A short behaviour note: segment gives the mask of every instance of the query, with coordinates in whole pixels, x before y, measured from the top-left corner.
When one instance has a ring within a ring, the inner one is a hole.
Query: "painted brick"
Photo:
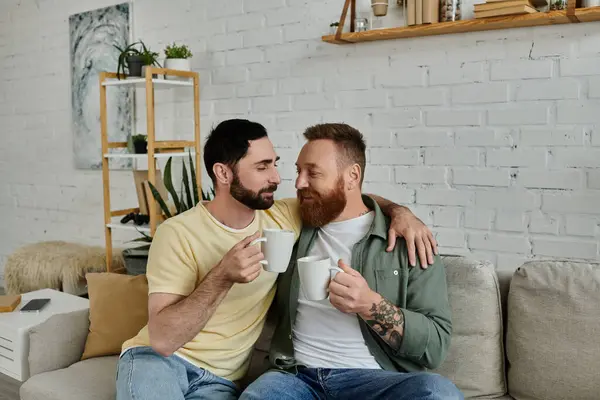
[[[436,227],[443,227],[458,228],[462,217],[462,208],[458,207],[453,207],[446,206],[433,209],[433,225]]]
[[[516,101],[545,100],[578,99],[580,87],[578,80],[568,79],[562,79],[558,80],[554,79],[552,80],[536,80],[522,81],[517,84],[515,88],[516,96]]]
[[[290,75],[290,65],[285,63],[264,63],[262,64],[256,64],[249,66],[250,76],[251,80],[269,79],[280,78],[284,78]]]
[[[250,13],[248,14],[230,17],[227,18],[227,30],[231,32],[245,31],[250,30],[258,29],[262,27],[264,22],[264,15],[259,13]]]
[[[426,116],[425,118],[427,126],[477,126],[481,124],[482,114],[478,111],[448,110],[433,110],[429,111],[426,111]]]
[[[201,98],[208,100],[221,99],[225,99],[234,97],[235,93],[235,85],[211,85],[203,87],[201,94]]]
[[[559,101],[557,104],[557,122],[560,124],[572,124],[595,123],[600,122],[600,114],[598,111],[600,108],[600,101],[594,101],[581,102],[573,101]]]
[[[299,22],[300,23],[304,21],[307,16],[307,7],[289,7],[270,10],[265,13],[266,19],[266,25],[271,26],[288,25]]]
[[[234,67],[220,68],[216,70],[212,71],[212,81],[217,84],[224,83],[240,83],[246,81],[247,70],[243,67],[239,67]]]
[[[396,183],[425,183],[429,184],[438,183],[446,183],[446,169],[442,167],[395,167],[395,179]]]
[[[533,255],[556,257],[569,257],[581,259],[595,259],[598,253],[597,244],[594,242],[585,242],[580,239],[557,239],[535,238],[532,240],[533,246]]]
[[[277,44],[281,43],[283,39],[282,29],[278,27],[270,28],[250,31],[245,33],[243,37],[243,41],[244,47],[248,47],[265,46]]]
[[[552,168],[570,168],[574,167],[585,168],[600,168],[600,149],[564,149],[560,148],[552,151]]]
[[[382,90],[374,90],[370,91],[349,91],[337,94],[341,107],[345,109],[366,108],[385,108],[387,101],[387,92]]]
[[[369,149],[370,157],[370,163],[374,165],[418,165],[420,162],[420,155],[418,150],[383,149],[375,148]]]
[[[396,134],[396,139],[398,147],[444,146],[451,146],[453,142],[452,134],[448,131],[430,130],[424,130],[417,128],[414,129],[398,131]]]
[[[588,97],[591,98],[600,98],[600,77],[590,77],[588,80]]]
[[[526,228],[526,216],[524,213],[511,211],[499,211],[496,218],[496,224],[495,226],[497,230],[504,231],[523,232]]]
[[[551,189],[575,189],[582,188],[585,175],[583,171],[568,171],[529,169],[523,169],[518,172],[517,180],[518,184],[528,188]]]
[[[391,201],[401,204],[410,204],[414,203],[414,190],[402,188],[395,184],[391,183],[368,182],[364,182],[363,187],[363,193],[379,195]]]
[[[509,167],[538,167],[543,168],[546,164],[546,151],[541,149],[528,149],[524,150],[506,149],[491,149],[487,151],[486,160],[486,166]]]
[[[457,146],[510,146],[514,143],[510,131],[504,132],[500,131],[496,132],[493,130],[482,128],[459,128],[455,130],[455,141]]]
[[[449,189],[418,189],[416,192],[416,200],[418,204],[433,205],[464,206],[472,205],[474,202],[474,194],[469,192]]]
[[[494,83],[486,83],[465,85],[461,85],[452,87],[451,97],[452,103],[457,104],[497,103],[508,102],[508,84],[500,82],[496,82]]]
[[[548,109],[546,106],[538,105],[520,105],[519,107],[515,107],[503,109],[491,110],[488,111],[488,122],[493,125],[537,125],[546,124],[548,121]]]
[[[238,33],[231,33],[229,34],[213,36],[207,44],[207,49],[211,51],[221,51],[238,49],[242,49],[242,40],[243,36]]]
[[[240,85],[236,85],[237,93],[237,97],[250,97],[273,96],[276,91],[276,80],[270,81],[264,81],[248,82]]]
[[[419,106],[442,105],[445,103],[446,91],[442,88],[405,88],[405,89],[394,91],[393,96],[393,105],[397,107],[408,106]]]
[[[484,80],[484,63],[476,62],[474,63],[446,64],[436,65],[429,68],[429,85],[448,85],[468,83],[483,82]]]
[[[579,59],[560,59],[560,72],[561,76],[575,76],[596,75],[600,69],[600,58],[583,58]]]
[[[465,227],[475,229],[490,230],[494,221],[495,217],[495,211],[491,209],[467,208],[465,211]]]
[[[226,59],[227,65],[239,65],[257,63],[262,62],[264,57],[264,52],[259,49],[237,49],[239,50],[231,51],[227,52]]]
[[[438,244],[438,248],[444,247],[459,248],[464,248],[466,244],[466,237],[465,233],[457,229],[441,229],[437,227],[433,229],[434,236]],[[455,252],[451,253],[444,251],[444,254],[451,254]]]
[[[475,166],[479,164],[479,151],[476,149],[447,148],[429,148],[425,150],[425,165],[438,165],[461,166]]]
[[[273,97],[257,98],[252,98],[252,110],[256,112],[273,112],[290,111],[290,96],[274,96]]]
[[[243,3],[244,8],[244,12],[253,12],[271,9],[281,7],[286,7],[285,0],[244,0]]]
[[[453,168],[453,183],[459,185],[484,186],[493,186],[500,187],[509,185],[510,178],[508,169],[496,169],[488,168],[490,169],[458,168]]]
[[[369,168],[366,168],[364,182],[391,182],[392,170],[389,166],[369,166]]]
[[[557,235],[559,231],[560,225],[560,221],[558,217],[559,216],[546,214],[539,211],[535,211],[531,213],[529,225],[529,232],[533,233],[548,234]]]
[[[540,204],[539,195],[531,191],[517,190],[505,190],[501,191],[497,190],[487,191],[476,192],[475,203],[477,207],[517,210],[530,210],[539,208]]]
[[[243,114],[249,112],[249,101],[246,99],[227,99],[225,100],[219,100],[215,102],[215,112],[222,114]]]
[[[530,244],[526,237],[515,235],[509,235],[490,233],[484,233],[474,232],[468,234],[468,245],[470,249],[488,250],[514,253],[527,254],[531,251]]]
[[[307,77],[305,78],[289,78],[280,82],[279,89],[280,87],[280,93],[285,94],[295,94],[314,93],[319,92],[322,84],[322,79],[318,77]]]
[[[294,96],[293,102],[293,106],[294,110],[319,110],[323,109],[332,108],[335,106],[335,100],[333,96],[329,94],[325,93],[319,93],[317,94],[312,94],[298,95]]]
[[[492,63],[491,68],[491,80],[509,80],[532,79],[551,78],[553,73],[553,60],[504,60]]]
[[[373,112],[373,125],[376,127],[387,127],[391,128],[398,127],[413,127],[419,125],[421,121],[421,110],[395,110],[392,112],[386,112],[377,111]]]
[[[352,74],[347,74],[331,76],[324,80],[324,90],[328,92],[334,92],[350,90],[364,90],[372,88],[372,76],[361,73],[354,73]]]
[[[426,69],[419,67],[407,67],[400,73],[394,71],[387,73],[377,73],[375,76],[375,86],[378,87],[389,88],[423,86],[425,81],[426,73]]]
[[[535,128],[522,128],[520,135],[520,144],[526,146],[582,146],[584,143],[584,130],[580,127],[570,129]]]
[[[598,221],[596,217],[588,215],[566,215],[566,235],[583,236],[594,236],[598,225]]]
[[[542,211],[578,214],[576,213],[594,214],[598,214],[598,204],[600,204],[600,195],[596,194],[581,194],[562,193],[558,194],[542,194]]]
[[[600,189],[600,170],[592,170],[587,172],[587,187],[590,189]]]

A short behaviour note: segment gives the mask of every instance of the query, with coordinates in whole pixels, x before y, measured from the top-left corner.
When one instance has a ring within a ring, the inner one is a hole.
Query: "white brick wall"
[[[209,2],[135,0],[133,34],[161,53],[165,44],[175,40],[187,42],[194,52],[193,67],[201,73],[202,133],[222,119],[241,115],[264,123],[283,158],[281,195],[293,195],[294,157],[302,143],[301,129],[318,122],[345,121],[364,131],[369,145],[365,189],[405,204],[433,228],[443,251],[488,258],[502,268],[514,268],[525,259],[551,257],[597,260],[599,239],[600,169],[600,63],[598,23],[488,32],[336,46],[318,40],[341,10],[340,2],[313,0],[224,0]],[[68,60],[68,18],[71,14],[115,3],[107,0],[22,1],[6,0],[0,6],[0,213],[0,267],[14,249],[26,243],[54,239],[103,244],[101,173],[73,169]],[[166,132],[192,116],[189,96],[181,94],[161,101],[158,126]],[[129,172],[112,171],[114,207],[134,207],[136,200]]]

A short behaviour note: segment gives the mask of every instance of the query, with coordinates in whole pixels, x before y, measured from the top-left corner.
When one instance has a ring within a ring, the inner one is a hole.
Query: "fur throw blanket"
[[[105,248],[97,246],[91,246],[61,241],[49,241],[27,245],[18,249],[8,257],[5,267],[5,281],[7,294],[15,294],[24,293],[45,288],[50,288],[73,294],[80,294],[78,289],[85,281],[85,274],[89,272],[106,272]],[[113,249],[113,258],[111,270],[125,267],[120,249]]]

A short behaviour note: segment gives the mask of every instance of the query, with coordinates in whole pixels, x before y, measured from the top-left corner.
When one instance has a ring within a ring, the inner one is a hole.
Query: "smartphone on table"
[[[41,311],[44,307],[46,307],[50,300],[49,298],[44,298],[40,299],[35,299],[31,300],[24,305],[20,310],[22,312],[37,312]]]

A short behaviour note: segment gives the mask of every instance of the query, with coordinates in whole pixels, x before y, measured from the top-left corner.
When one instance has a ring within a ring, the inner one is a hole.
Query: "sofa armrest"
[[[63,314],[54,315],[44,322],[32,328],[29,332],[29,353],[28,357],[29,367],[29,377],[42,373],[65,368],[80,360],[83,353],[89,330],[89,310],[85,309]]]

